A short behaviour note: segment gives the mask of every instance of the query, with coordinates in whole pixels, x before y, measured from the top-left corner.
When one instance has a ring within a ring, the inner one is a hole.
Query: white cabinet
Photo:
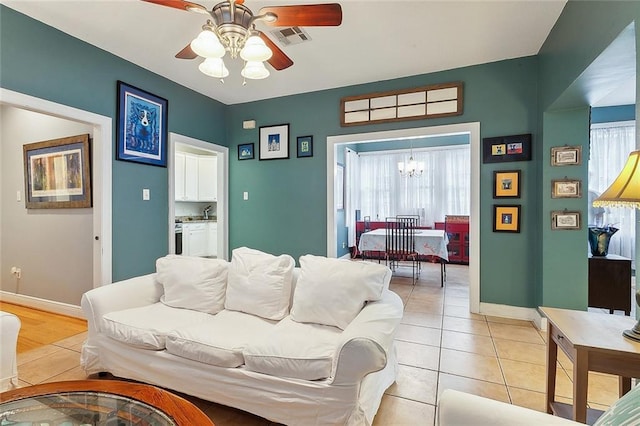
[[[180,152],[175,152],[175,201],[217,201],[217,157],[213,156],[203,156]]]
[[[211,156],[198,156],[198,197],[200,201],[217,201],[217,157]]]
[[[206,256],[208,249],[208,228],[206,223],[191,223],[187,224],[183,224],[183,254],[189,256]]]
[[[218,249],[218,237],[217,224],[218,223],[214,222],[207,223],[208,227],[208,256],[218,257],[217,247]]]

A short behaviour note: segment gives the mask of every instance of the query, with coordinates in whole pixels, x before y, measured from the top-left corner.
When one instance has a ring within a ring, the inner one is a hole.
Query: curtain
[[[634,122],[625,122],[623,126],[619,123],[610,123],[603,125],[593,125],[590,134],[590,155],[588,167],[589,173],[588,185],[589,189],[588,199],[589,203],[588,225],[602,226],[610,224],[620,230],[611,239],[609,247],[609,253],[635,259],[635,209],[627,208],[596,208],[591,205],[593,199],[605,191],[618,175],[626,163],[629,153],[636,149]]]
[[[345,192],[345,212],[346,216],[345,221],[345,225],[348,230],[348,246],[352,247],[356,245],[356,222],[355,211],[359,209],[360,203],[359,178],[360,174],[359,165],[359,159],[356,152],[346,147],[345,152]]]
[[[418,177],[402,177],[398,170],[398,162],[410,160],[410,151],[392,151],[365,153],[359,154],[360,172],[359,182],[360,208],[363,216],[371,216],[371,221],[383,221],[388,217],[399,215],[419,215],[421,226],[433,226],[435,221],[444,221],[445,215],[468,215],[470,211],[470,145],[458,145],[449,147],[439,147],[412,151],[414,161],[424,162],[424,173]]]

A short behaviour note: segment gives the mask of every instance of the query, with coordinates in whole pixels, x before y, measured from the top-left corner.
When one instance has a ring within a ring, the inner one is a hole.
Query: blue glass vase
[[[605,227],[589,227],[588,239],[591,251],[592,256],[607,256],[610,239],[618,230],[617,228],[609,226]]]

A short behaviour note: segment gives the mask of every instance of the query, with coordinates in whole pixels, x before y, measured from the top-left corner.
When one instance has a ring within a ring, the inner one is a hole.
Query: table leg
[[[582,423],[586,423],[587,403],[588,375],[588,351],[581,349],[577,349],[574,363],[573,382],[573,420]]]
[[[545,402],[547,413],[553,414],[552,405],[555,400],[556,371],[557,365],[557,351],[558,347],[556,342],[552,339],[552,325],[548,322],[547,345],[547,354],[546,367],[547,371],[546,384],[546,400]]]
[[[625,395],[626,393],[630,391],[631,387],[631,378],[627,377],[619,376],[619,396],[621,397]]]

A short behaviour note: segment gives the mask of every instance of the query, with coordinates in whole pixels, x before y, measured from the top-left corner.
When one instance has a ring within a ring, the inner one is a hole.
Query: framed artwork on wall
[[[92,207],[89,133],[81,135],[27,144],[23,145],[25,189],[25,205],[27,209],[78,208],[88,208]]]
[[[493,198],[520,198],[520,182],[521,170],[510,170],[508,171],[494,171],[494,185]]]
[[[518,161],[527,161],[531,160],[531,134],[516,135],[486,138],[483,139],[483,163],[509,162]]]
[[[582,194],[581,181],[579,180],[563,179],[557,180],[552,180],[552,198],[581,198]]]
[[[117,87],[118,96],[117,115],[117,159],[163,167],[167,165],[166,155],[167,149],[167,130],[168,104],[167,100],[118,80]]]
[[[238,145],[238,160],[243,160],[254,159],[254,143],[248,143],[246,144],[242,144]]]
[[[582,150],[582,146],[563,146],[561,147],[551,147],[551,165],[554,166],[581,165]]]
[[[289,159],[289,124],[280,124],[282,125],[266,126],[259,127],[259,133],[260,137],[259,142],[259,160],[285,159]]]
[[[520,217],[521,205],[493,205],[494,213],[494,221],[493,232],[503,232],[520,233]]]
[[[297,138],[297,158],[308,157],[313,157],[313,136],[303,136]]]
[[[567,211],[566,209],[562,211],[551,211],[551,226],[552,230],[581,230],[581,213],[578,211]]]

